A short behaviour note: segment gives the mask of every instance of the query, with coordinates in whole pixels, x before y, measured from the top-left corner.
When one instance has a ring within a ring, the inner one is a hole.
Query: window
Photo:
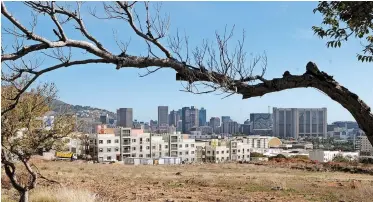
[[[224,151],[222,151],[222,154],[224,154]]]
[[[180,143],[179,148],[182,148],[182,144],[181,145]]]
[[[111,160],[111,156],[107,156],[107,160],[110,161]]]
[[[162,155],[162,153],[160,151],[159,154],[160,158]]]
[[[119,148],[117,147],[116,146],[115,151],[119,151]]]
[[[247,155],[247,158],[250,158],[250,155]]]
[[[136,157],[136,154],[133,153],[132,155],[131,153],[131,157]]]
[[[140,152],[142,152],[142,146],[140,146]]]
[[[238,156],[238,159],[240,159],[240,156]]]
[[[187,151],[186,150],[185,155],[189,155],[189,152]]]
[[[100,147],[99,152],[103,152],[103,149],[101,148]]]
[[[99,144],[103,144],[103,140],[99,140]]]
[[[219,158],[216,158],[217,161],[219,161]]]
[[[191,150],[191,154],[194,154],[196,152],[192,151]]]
[[[136,139],[132,139],[132,142],[136,142]],[[140,140],[141,142],[141,137]]]
[[[207,151],[207,154],[210,154],[210,151]]]
[[[93,148],[89,148],[89,150],[92,154],[93,151]]]
[[[257,141],[257,148],[260,148],[260,142],[262,141],[258,140]]]
[[[93,144],[93,140],[91,138],[90,143]]]
[[[132,150],[136,150],[136,147],[133,147]]]
[[[247,148],[247,152],[250,152],[249,148],[248,150]]]
[[[138,154],[140,155],[138,156],[142,158],[143,156],[143,154]]]
[[[187,144],[185,144],[185,147],[188,148],[190,146]]]
[[[224,157],[221,157],[221,160],[224,160]]]
[[[156,149],[156,146],[152,146],[152,149]]]
[[[148,138],[146,138],[146,142],[150,142],[150,139]]]
[[[191,144],[191,147],[194,147],[194,144]]]
[[[229,150],[227,150],[226,153],[229,153]]]
[[[179,155],[182,155],[182,152],[179,152]]]
[[[119,140],[117,139],[115,139],[115,143],[119,143]]]
[[[150,154],[146,154],[146,157],[149,158],[151,157]]]
[[[142,138],[139,139],[141,145],[142,142]]]
[[[107,148],[107,152],[111,152],[111,148]]]
[[[111,140],[107,140],[107,144],[111,144]]]
[[[191,161],[194,161],[194,158],[192,158]]]
[[[150,148],[150,146],[146,146],[146,149],[149,150]]]
[[[165,149],[168,149],[168,145],[165,145]]]
[[[241,150],[240,149],[236,150],[238,151],[239,154]]]
[[[219,151],[216,151],[216,154],[219,154]]]

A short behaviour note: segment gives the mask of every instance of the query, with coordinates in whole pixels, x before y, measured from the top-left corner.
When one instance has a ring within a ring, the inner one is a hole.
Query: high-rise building
[[[173,126],[172,125],[176,127],[177,127],[178,118],[179,118],[177,115],[178,112],[174,110],[172,110],[169,115],[169,126]]]
[[[219,133],[221,131],[218,131],[218,130],[220,126],[220,118],[218,117],[211,117],[210,120],[210,127],[214,128],[213,129],[214,134],[215,133]]]
[[[228,122],[231,121],[231,120],[230,116],[222,116],[221,119],[222,123]]]
[[[251,113],[250,116],[251,126],[250,131],[252,134],[259,135],[269,135],[272,131],[273,120],[272,119],[272,114],[270,113]]]
[[[104,115],[101,115],[100,118],[100,122],[103,124],[108,124],[109,122],[108,118],[108,114]]]
[[[185,133],[190,133],[191,129],[193,128],[197,128],[199,125],[199,110],[196,108],[192,106],[193,107],[183,107],[182,110],[182,132]]]
[[[282,138],[288,138],[311,137],[327,137],[327,108],[273,108],[273,135]]]
[[[193,128],[195,128],[199,126],[199,110],[193,106],[192,106],[190,110],[191,126]]]
[[[190,108],[188,107],[183,107],[182,110],[182,132],[185,133],[189,133],[191,128],[191,123],[190,112]]]
[[[132,128],[133,126],[133,112],[132,108],[121,108],[117,110],[117,126],[125,127],[128,128]]]
[[[206,126],[206,109],[205,109],[202,107],[199,111],[199,126]]]
[[[167,126],[168,124],[168,106],[158,106],[158,126]]]

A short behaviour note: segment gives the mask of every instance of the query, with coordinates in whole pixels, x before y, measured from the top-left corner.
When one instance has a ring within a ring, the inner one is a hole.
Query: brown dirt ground
[[[227,201],[344,201],[372,201],[373,189],[373,175],[352,174],[339,172],[310,172],[285,168],[278,168],[271,166],[261,166],[249,164],[237,164],[233,163],[222,164],[182,165],[131,166],[116,164],[89,164],[81,162],[37,162],[38,168],[45,177],[59,181],[65,186],[75,189],[85,189],[97,194],[101,201]],[[58,185],[51,185],[40,179],[37,189],[42,189],[52,186],[58,189]],[[2,193],[7,195],[7,182],[3,174],[2,185]],[[279,186],[279,190],[273,189]],[[180,171],[180,175],[175,174]]]

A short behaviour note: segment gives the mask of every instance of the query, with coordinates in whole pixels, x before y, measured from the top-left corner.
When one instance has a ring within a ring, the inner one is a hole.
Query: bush
[[[373,164],[373,159],[371,158],[362,158],[358,160],[360,161],[358,162],[365,164]]]
[[[250,157],[266,157],[266,156],[260,153],[255,152],[251,152],[250,155]]]
[[[293,158],[307,160],[309,160],[308,156],[302,155],[296,155],[294,156],[293,157]]]
[[[285,158],[286,160],[286,156],[282,154],[278,154],[275,158]]]
[[[350,162],[350,159],[345,157],[341,155],[336,155],[333,159],[334,162],[342,162],[343,163]]]

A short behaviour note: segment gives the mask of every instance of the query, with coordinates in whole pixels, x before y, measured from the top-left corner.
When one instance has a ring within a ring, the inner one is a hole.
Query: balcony
[[[124,145],[128,146],[132,143],[130,141],[124,140],[123,139],[122,145]]]

